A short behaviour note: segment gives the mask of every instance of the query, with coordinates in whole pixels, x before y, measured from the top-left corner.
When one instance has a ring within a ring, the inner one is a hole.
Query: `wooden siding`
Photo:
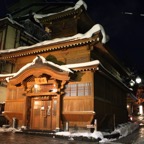
[[[41,56],[46,57],[49,55],[52,55],[56,57],[57,59],[58,60],[59,60],[65,63],[66,64],[76,63],[85,62],[89,61],[90,53],[90,52],[87,46],[82,46],[77,49],[73,49],[73,48],[62,50],[49,52],[41,53]],[[15,64],[16,66],[16,71],[17,71],[21,68],[28,63],[30,63],[36,56],[36,54],[31,55],[22,57],[20,57],[18,58]],[[48,46],[47,48],[49,48]]]
[[[107,126],[113,125],[113,126],[123,122],[126,122],[128,117],[127,116],[126,99],[126,91],[123,87],[123,90],[118,83],[119,82],[114,82],[107,78],[103,75],[99,73],[95,73],[95,84],[94,89],[95,93],[94,102],[94,108],[96,113],[96,117],[98,120],[99,129],[106,125],[106,120],[107,122]]]
[[[91,96],[82,96],[78,97],[80,96],[76,96],[70,97],[66,96],[65,98],[64,96],[63,103],[63,111],[64,113],[67,112],[80,111],[78,112],[83,111],[93,111],[93,97]]]
[[[3,86],[0,86],[0,102],[5,102],[6,98],[6,94],[7,88]]]
[[[10,122],[10,124],[12,124],[12,120],[14,117],[19,120],[19,125],[25,124],[25,120],[26,106],[26,98],[23,94],[24,92],[24,88],[22,87],[9,87],[11,88],[7,89],[8,91],[5,105],[5,109],[4,114]]]
[[[93,118],[95,114],[94,109],[94,101],[93,84],[93,72],[84,72],[79,80],[81,81],[79,82],[71,82],[68,84],[77,84],[90,83],[90,95],[84,96],[64,96],[63,101],[63,106],[62,110],[63,118],[64,121],[68,121],[70,125],[70,127],[76,125],[84,127],[86,127],[87,124],[91,124]]]
[[[69,16],[69,19],[61,19],[61,21],[53,21],[48,23],[44,23],[44,26],[49,28],[51,31],[51,35],[52,39],[55,38],[62,37],[66,37],[74,35],[77,33],[77,19],[73,18],[74,17],[70,18]]]

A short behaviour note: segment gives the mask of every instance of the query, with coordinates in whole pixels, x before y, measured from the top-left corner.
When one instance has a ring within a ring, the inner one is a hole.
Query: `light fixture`
[[[38,84],[34,84],[34,89],[36,94],[38,91],[39,85]]]
[[[38,87],[38,85],[36,84],[34,84],[34,88],[37,89]]]
[[[143,115],[143,106],[141,105],[139,105],[139,114],[142,115]]]
[[[141,83],[142,81],[140,77],[139,76],[137,77],[136,78],[135,80],[137,84]]]
[[[135,81],[131,79],[130,82],[130,86],[134,86],[135,82]]]
[[[57,89],[55,83],[54,85],[54,89],[53,87],[52,92],[57,92]]]
[[[129,107],[131,106],[127,105],[127,109],[131,108]]]

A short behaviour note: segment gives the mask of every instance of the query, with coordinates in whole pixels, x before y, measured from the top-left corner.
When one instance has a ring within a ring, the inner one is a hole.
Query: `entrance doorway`
[[[45,98],[32,98],[31,105],[31,123],[30,125],[31,129],[44,130],[52,130],[56,129],[56,112],[57,100],[54,98],[49,99]]]

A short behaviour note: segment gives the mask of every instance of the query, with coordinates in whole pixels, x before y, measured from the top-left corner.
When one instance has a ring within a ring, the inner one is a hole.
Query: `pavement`
[[[10,127],[9,128],[6,124],[4,127],[0,128],[0,132],[12,132],[18,134],[24,134],[31,135],[44,136],[53,138],[64,139],[69,140],[67,139],[71,140],[92,142],[98,142],[102,139],[100,138],[89,137],[82,135],[83,136],[73,135],[74,136],[66,135],[58,135],[56,131],[40,130],[36,130],[22,129],[18,129]],[[120,135],[119,133],[109,134],[108,133],[105,135],[103,135],[104,138],[111,139],[118,139]]]
[[[102,139],[98,138],[96,139],[92,137],[80,136],[73,136],[71,137],[67,135],[57,135],[55,131],[46,131],[42,130],[44,131],[40,130],[21,130],[23,131],[18,132],[20,131],[16,132],[17,133],[21,133],[33,135],[45,136],[54,138],[67,139],[65,140],[69,139],[73,139],[79,141],[96,142],[98,142]],[[117,139],[121,136],[120,135],[119,133],[115,133],[113,134],[107,134],[103,136],[104,138],[111,139]]]

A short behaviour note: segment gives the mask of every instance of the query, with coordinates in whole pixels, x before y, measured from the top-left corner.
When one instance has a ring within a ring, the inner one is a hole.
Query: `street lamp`
[[[130,85],[132,88],[135,84],[135,81],[134,80],[130,80]]]
[[[137,84],[141,83],[142,81],[140,77],[138,75],[135,80]]]

